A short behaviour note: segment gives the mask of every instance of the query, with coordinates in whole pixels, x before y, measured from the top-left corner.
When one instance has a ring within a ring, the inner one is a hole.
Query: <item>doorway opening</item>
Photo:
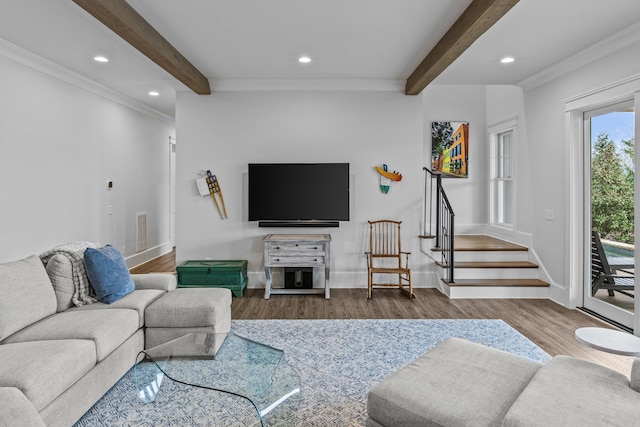
[[[635,168],[635,116],[633,99],[587,111],[583,115],[584,125],[585,169],[585,244],[591,247],[585,254],[585,265],[589,270],[583,294],[583,304],[585,308],[603,317],[626,327],[633,328],[633,319],[635,308],[634,288],[635,284],[634,194]]]

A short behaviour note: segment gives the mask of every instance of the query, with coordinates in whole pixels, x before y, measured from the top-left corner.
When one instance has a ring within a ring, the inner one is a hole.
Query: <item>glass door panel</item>
[[[584,128],[585,142],[589,148],[586,152],[586,165],[585,188],[587,192],[585,211],[585,222],[588,226],[584,242],[590,243],[590,248],[585,250],[586,262],[589,272],[584,276],[592,280],[585,280],[584,307],[602,316],[633,329],[635,273],[634,258],[635,254],[634,223],[635,130],[633,101],[628,101],[584,113]]]

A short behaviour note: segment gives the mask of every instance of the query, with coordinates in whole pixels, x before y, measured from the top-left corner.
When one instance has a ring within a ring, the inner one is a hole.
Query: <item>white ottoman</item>
[[[506,413],[528,383],[543,365],[537,362],[502,351],[456,338],[450,338],[439,344],[419,358],[403,367],[373,387],[368,395],[367,404],[368,414],[367,427],[412,427],[441,426],[460,427],[464,426],[489,427],[499,426]]]

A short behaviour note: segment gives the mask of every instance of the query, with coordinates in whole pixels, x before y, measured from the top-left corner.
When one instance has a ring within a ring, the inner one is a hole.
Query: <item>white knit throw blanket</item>
[[[74,305],[79,306],[91,304],[97,301],[94,297],[90,296],[92,290],[85,270],[84,261],[84,253],[87,248],[97,248],[100,246],[91,242],[70,242],[55,247],[41,254],[40,258],[45,266],[53,255],[60,254],[65,256],[70,260],[72,268],[72,277],[75,289],[72,299]]]

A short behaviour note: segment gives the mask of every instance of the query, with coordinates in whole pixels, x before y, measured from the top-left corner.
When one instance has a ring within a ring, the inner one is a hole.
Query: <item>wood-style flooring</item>
[[[582,346],[575,341],[574,333],[577,328],[590,326],[609,327],[609,325],[578,310],[570,310],[549,300],[489,299],[462,299],[450,300],[435,289],[413,288],[417,298],[412,300],[407,298],[394,289],[374,290],[373,299],[366,299],[367,290],[363,289],[331,289],[331,299],[327,300],[318,295],[275,295],[265,301],[263,289],[248,289],[242,298],[234,297],[232,303],[232,319],[392,319],[400,318],[417,319],[501,319],[514,328],[551,355],[565,354],[598,363],[628,375],[634,358],[609,354]],[[132,269],[131,273],[162,272],[175,272],[175,251]]]

